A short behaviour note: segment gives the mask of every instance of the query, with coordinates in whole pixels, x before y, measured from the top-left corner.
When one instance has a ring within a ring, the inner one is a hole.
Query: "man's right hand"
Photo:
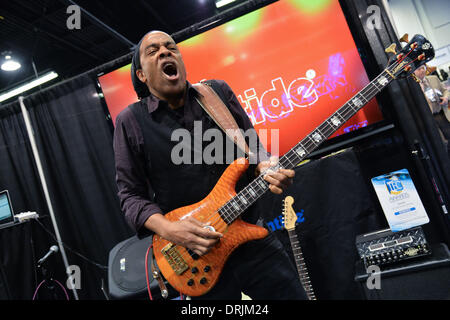
[[[224,234],[205,228],[209,224],[205,224],[192,217],[177,221],[169,221],[161,214],[154,214],[146,221],[145,226],[146,227],[158,234],[163,238],[173,243],[190,249],[197,254],[201,256],[209,252],[217,243]]]

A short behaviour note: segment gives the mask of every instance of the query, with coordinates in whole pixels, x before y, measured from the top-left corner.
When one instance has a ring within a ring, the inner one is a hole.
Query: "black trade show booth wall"
[[[296,168],[295,182],[283,195],[265,194],[259,203],[266,227],[282,240],[288,253],[292,256],[292,250],[286,232],[279,221],[284,197],[290,195],[295,198],[294,209],[303,217],[296,227],[317,299],[367,299],[355,277],[358,255],[355,245],[355,236],[389,227],[370,181],[371,177],[405,168],[410,172],[430,220],[423,228],[430,245],[450,245],[449,217],[446,211],[449,206],[449,160],[419,85],[410,79],[392,82],[378,97],[386,122],[332,141],[311,155],[310,161]],[[55,214],[70,264],[81,268],[81,287],[78,291],[79,299],[108,299],[108,253],[120,242],[133,236],[123,217],[117,196],[112,141],[114,127],[111,122],[106,104],[98,95],[97,75],[102,68],[111,68],[110,64],[24,98],[30,116]],[[44,255],[56,239],[18,101],[0,107],[0,190],[9,189],[15,213],[35,210],[40,218],[0,230],[0,298],[30,300],[44,277],[36,267],[37,260]],[[383,6],[381,1],[340,1],[371,80],[385,68],[388,58],[383,49],[393,42],[400,45],[385,13],[382,9],[382,29],[367,28],[367,8],[371,5]],[[47,272],[65,286],[67,277],[60,253],[51,257]],[[51,299],[51,293],[43,289],[36,298]],[[117,66],[130,61],[128,56],[115,62]],[[64,299],[64,293],[57,289],[57,297]],[[446,290],[437,298],[449,298]]]

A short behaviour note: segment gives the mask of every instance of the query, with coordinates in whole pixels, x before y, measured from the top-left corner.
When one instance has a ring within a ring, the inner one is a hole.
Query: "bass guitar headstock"
[[[283,201],[283,214],[284,226],[287,230],[291,230],[295,229],[295,225],[297,220],[297,216],[292,206],[294,202],[294,200],[292,196],[287,196]]]
[[[433,46],[426,38],[421,35],[416,35],[408,42],[408,34],[406,34],[399,41],[408,43],[398,52],[395,43],[390,45],[385,51],[393,54],[389,60],[389,65],[386,69],[386,72],[394,78],[404,78],[411,75],[411,76],[415,77],[413,72],[418,68],[434,58],[435,54]]]

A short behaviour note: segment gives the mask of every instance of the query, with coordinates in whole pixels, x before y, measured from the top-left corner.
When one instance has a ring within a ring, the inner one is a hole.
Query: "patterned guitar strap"
[[[197,90],[200,93],[198,98],[196,98],[200,105],[230,139],[247,155],[248,159],[254,156],[254,153],[250,151],[243,135],[230,111],[219,96],[209,84],[204,82],[193,84],[193,85]]]

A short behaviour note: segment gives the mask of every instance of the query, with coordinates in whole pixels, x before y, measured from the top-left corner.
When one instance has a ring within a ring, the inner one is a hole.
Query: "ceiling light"
[[[2,102],[10,98],[20,94],[31,89],[58,77],[58,74],[52,71],[27,83],[21,86],[11,90],[3,94],[0,94],[0,102]]]
[[[21,64],[14,60],[13,61],[10,55],[6,55],[5,57],[5,61],[2,63],[1,68],[2,70],[7,71],[14,71],[20,68],[21,66]]]
[[[237,0],[216,0],[216,2],[215,3],[217,8],[219,8],[227,5]]]

